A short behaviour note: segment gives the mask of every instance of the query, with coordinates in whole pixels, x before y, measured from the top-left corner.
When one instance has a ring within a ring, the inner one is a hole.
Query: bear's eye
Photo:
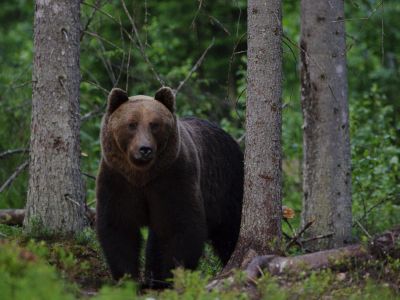
[[[130,130],[135,130],[137,127],[137,123],[135,122],[131,123],[130,124],[129,122],[128,127]]]
[[[150,122],[150,124],[149,124],[152,131],[155,131],[159,129],[160,128],[160,124],[159,123],[151,122]]]

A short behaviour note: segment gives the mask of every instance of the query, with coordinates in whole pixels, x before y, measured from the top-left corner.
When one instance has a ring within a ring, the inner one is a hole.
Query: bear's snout
[[[151,159],[153,155],[152,156],[153,152],[153,149],[151,147],[145,146],[143,146],[139,148],[139,152],[141,156],[142,159]]]
[[[148,145],[143,145],[135,149],[132,149],[129,154],[129,159],[131,163],[137,167],[141,168],[146,167],[146,168],[150,165],[154,158],[155,154],[155,149],[152,147]]]

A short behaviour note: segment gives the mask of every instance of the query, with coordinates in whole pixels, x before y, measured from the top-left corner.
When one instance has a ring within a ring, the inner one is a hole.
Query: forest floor
[[[212,255],[206,251],[206,258],[203,259],[197,272],[179,270],[175,271],[174,289],[159,291],[147,290],[141,291],[128,279],[117,283],[113,282],[105,264],[93,232],[89,230],[83,232],[73,240],[56,240],[51,238],[39,240],[24,236],[19,228],[0,225],[0,287],[2,299],[110,299],[274,299],[400,299],[400,260],[390,258],[356,263],[352,262],[342,263],[331,269],[310,272],[306,271],[285,274],[281,276],[272,276],[266,273],[259,279],[249,283],[242,272],[238,272],[221,286],[219,290],[208,291],[205,287],[220,268]]]

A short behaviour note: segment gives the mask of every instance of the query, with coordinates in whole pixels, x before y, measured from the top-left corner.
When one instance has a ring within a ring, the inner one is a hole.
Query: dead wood
[[[23,209],[1,209],[0,212],[0,222],[1,224],[14,225],[22,225],[25,214],[25,210]]]
[[[330,268],[337,266],[346,267],[343,263],[351,261],[365,261],[370,259],[383,258],[388,256],[396,258],[400,258],[400,225],[390,230],[386,231],[381,234],[377,235],[366,245],[356,244],[334,249],[320,251],[312,253],[290,257],[285,257],[274,255],[266,255],[258,256],[251,248],[246,255],[241,267],[246,273],[248,283],[252,283],[266,271],[273,275],[280,275],[288,272],[295,273],[302,271]],[[232,271],[219,276],[206,287],[209,289],[220,288],[226,280],[233,282]]]
[[[22,226],[25,215],[25,209],[0,209],[0,224],[13,225],[15,225]],[[94,225],[95,221],[95,209],[89,207],[86,211],[87,216],[91,225]]]

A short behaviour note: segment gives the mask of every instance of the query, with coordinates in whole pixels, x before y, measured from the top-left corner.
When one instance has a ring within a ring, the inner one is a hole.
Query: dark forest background
[[[129,94],[153,94],[163,84],[176,88],[191,74],[177,95],[177,108],[179,116],[194,115],[214,121],[239,140],[243,142],[246,87],[246,1],[194,1],[190,0],[172,1],[129,1],[128,8],[131,12],[140,38],[140,45],[132,25],[119,0],[101,1],[86,1],[81,4],[81,20],[83,32],[81,42],[81,113],[83,121],[81,131],[82,153],[82,170],[85,174],[87,204],[95,206],[94,180],[90,177],[96,175],[100,157],[99,132],[101,117],[105,107],[107,93],[114,85],[128,90]],[[353,179],[353,219],[363,225],[353,227],[360,237],[362,226],[370,233],[379,232],[400,222],[400,99],[399,95],[400,29],[400,3],[396,1],[355,0],[346,2],[346,20]],[[0,153],[12,149],[29,148],[30,127],[33,15],[34,9],[32,1],[18,0],[1,3],[0,14]],[[294,208],[297,213],[294,223],[298,224],[301,207],[302,121],[300,102],[299,55],[298,49],[300,22],[300,1],[283,1],[284,50],[283,135],[284,205]],[[25,203],[28,175],[26,171],[15,179],[11,186],[0,193],[0,208],[23,208]],[[0,186],[6,181],[18,166],[28,158],[27,153],[0,156]]]

